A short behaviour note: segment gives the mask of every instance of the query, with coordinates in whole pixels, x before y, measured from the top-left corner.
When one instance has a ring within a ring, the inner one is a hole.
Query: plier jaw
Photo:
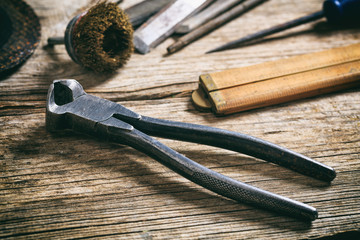
[[[308,220],[315,220],[318,214],[316,209],[308,205],[277,195],[230,178],[213,171],[191,160],[151,137],[147,134],[156,136],[210,145],[235,151],[260,158],[286,167],[321,180],[330,181],[334,179],[336,175],[334,169],[300,154],[260,139],[243,134],[216,128],[193,124],[165,120],[142,116],[118,104],[86,93],[78,82],[71,80],[57,80],[50,86],[47,99],[46,116],[46,122],[47,130],[52,131],[68,129],[95,136],[115,142],[128,145],[152,157],[161,163],[190,180],[214,192],[226,197],[292,216]]]
[[[61,106],[72,102],[76,99],[82,95],[86,94],[81,85],[75,82],[70,79],[66,80],[55,80],[50,86],[48,90],[47,98],[46,111],[46,129],[51,132],[71,128],[71,126],[66,118],[65,109],[62,109]]]
[[[133,126],[122,121],[111,119],[115,116],[120,116],[127,118],[140,119],[140,115],[126,108],[119,104],[87,94],[76,80],[68,79],[66,80],[55,80],[49,89],[47,97],[46,116],[46,126],[48,131],[54,131],[68,129],[72,129],[92,135],[96,133],[103,135],[109,134],[102,128],[98,126],[101,125],[129,131],[133,129]]]

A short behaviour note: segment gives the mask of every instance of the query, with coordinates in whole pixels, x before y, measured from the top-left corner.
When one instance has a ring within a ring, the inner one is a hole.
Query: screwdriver
[[[322,10],[300,18],[272,27],[268,29],[257,32],[236,40],[230,42],[226,44],[211,50],[205,53],[211,53],[234,48],[239,47],[243,44],[276,33],[307,23],[320,19],[324,17],[327,19],[328,23],[335,25],[354,24],[358,24],[360,21],[360,0],[325,0],[323,3],[323,8]]]

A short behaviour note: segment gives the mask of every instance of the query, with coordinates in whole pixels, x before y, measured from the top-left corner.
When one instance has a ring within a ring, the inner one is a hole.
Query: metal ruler
[[[224,115],[251,109],[263,107],[299,99],[349,88],[360,85],[360,44],[354,44],[349,46],[332,49],[315,53],[307,54],[235,69],[232,69],[214,73],[201,75],[199,81],[199,89],[195,91],[192,96],[192,100],[197,107],[203,110],[212,110],[215,114]]]

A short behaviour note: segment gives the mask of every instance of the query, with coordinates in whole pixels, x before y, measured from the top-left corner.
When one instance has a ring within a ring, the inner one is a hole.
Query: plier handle
[[[46,111],[46,126],[48,131],[54,131],[69,129],[98,137],[122,144],[128,145],[150,156],[169,168],[195,183],[223,196],[239,201],[307,220],[313,220],[317,218],[317,210],[308,205],[249,185],[223,175],[207,168],[182,155],[151,137],[149,135],[209,145],[239,152],[278,164],[309,176],[325,181],[332,181],[336,175],[334,169],[293,151],[254,137],[239,133],[206,126],[159,119],[143,116],[128,109],[121,105],[86,93],[76,80],[67,80],[55,80],[51,85],[48,92]]]

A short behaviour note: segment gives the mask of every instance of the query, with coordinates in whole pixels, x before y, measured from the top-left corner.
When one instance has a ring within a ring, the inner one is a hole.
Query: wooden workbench
[[[52,49],[45,48],[47,37],[62,35],[67,22],[82,8],[86,7],[97,1],[85,0],[77,1],[27,0],[41,19],[42,29],[41,44],[30,59],[15,72],[0,81],[0,238],[21,239],[65,239],[72,238],[131,239],[303,239],[330,236],[344,232],[358,236],[360,221],[360,101],[359,88],[218,118],[209,112],[198,112],[191,103],[191,92],[197,88],[199,74],[238,67],[360,42],[360,29],[331,29],[322,20],[274,36],[271,40],[245,48],[205,55],[207,50],[252,32],[313,12],[321,7],[322,0],[290,1],[283,0],[269,1],[224,26],[173,55],[166,56],[166,47],[175,41],[171,37],[146,55],[134,54],[128,64],[114,74],[96,74],[82,68],[70,60],[63,46],[57,46]],[[192,183],[163,166],[151,158],[127,146],[111,144],[74,133],[49,134],[45,129],[45,108],[47,89],[54,79],[74,78],[81,82],[87,92],[119,103],[143,115],[206,125],[241,132],[267,140],[299,152],[336,169],[337,177],[330,185],[255,158],[225,150],[201,145],[164,139],[159,140],[190,158],[216,171],[257,187],[306,203],[318,209],[320,218],[311,223],[283,216],[221,197]],[[138,1],[125,0],[121,6],[125,8]]]

